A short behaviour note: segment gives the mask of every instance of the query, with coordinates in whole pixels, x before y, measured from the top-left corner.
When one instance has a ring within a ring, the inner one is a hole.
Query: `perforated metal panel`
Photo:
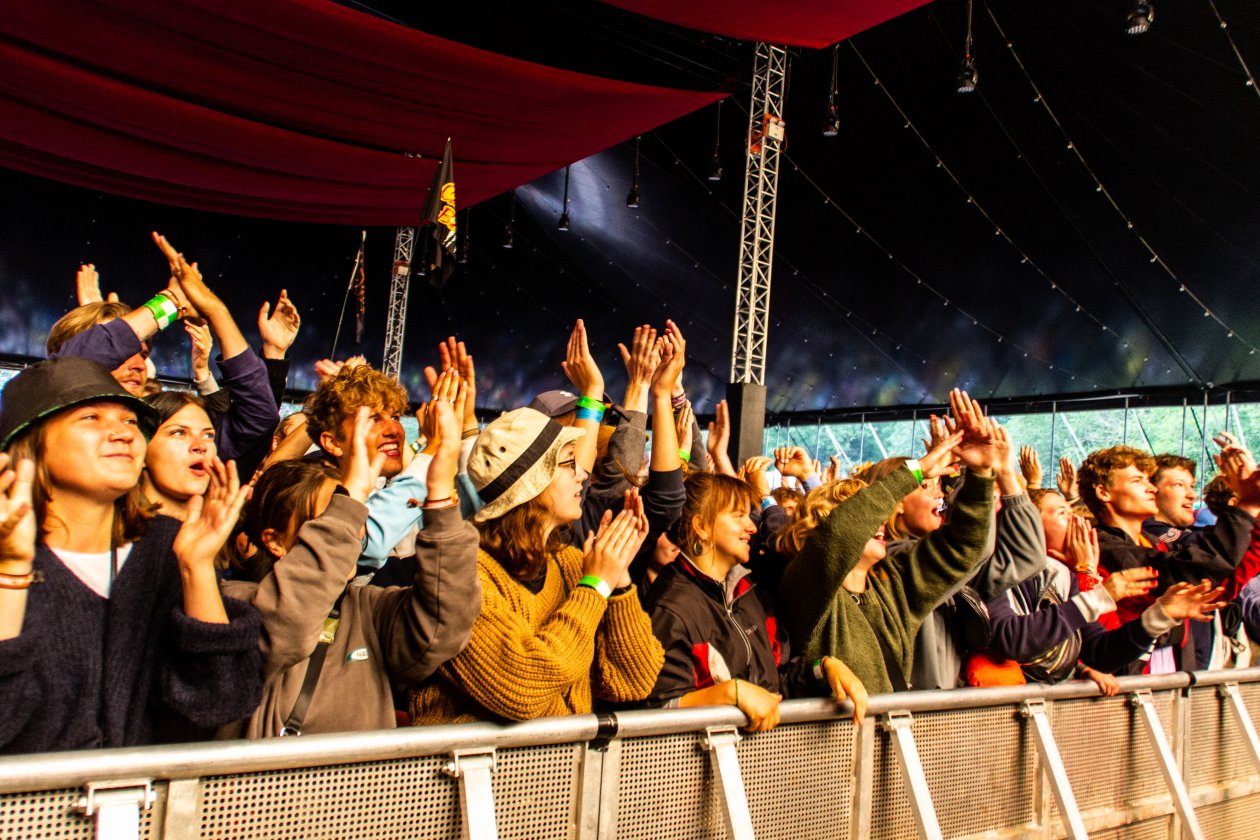
[[[83,816],[76,808],[86,792],[81,788],[0,795],[0,838],[27,838],[43,840],[93,840],[95,833],[95,819]],[[140,835],[141,839],[154,837],[154,824],[160,825],[163,813],[164,785],[153,785],[159,799],[152,809],[140,813]]]
[[[724,837],[725,830],[708,758],[695,734],[627,739],[622,746],[619,786],[616,836],[620,838],[642,838],[646,840]],[[773,732],[754,737],[770,737]]]
[[[576,808],[580,778],[581,747],[573,744],[500,750],[497,755],[493,781],[497,820],[500,838],[562,838],[575,836],[577,828]]]
[[[1025,736],[1025,723],[1012,706],[987,709],[914,714],[914,735],[940,825],[945,836],[964,836],[992,829],[1020,827],[1033,821],[1033,747]],[[888,733],[881,733],[877,743],[877,765],[874,794],[875,810],[872,822],[872,836],[878,838],[916,837],[916,829],[896,752]]]
[[[1189,757],[1187,780],[1189,785],[1216,784],[1233,779],[1244,778],[1258,772],[1226,701],[1216,687],[1201,687],[1191,691],[1191,738],[1188,751]],[[1260,729],[1260,687],[1253,685],[1243,685],[1240,691],[1254,726]]]
[[[1196,813],[1206,838],[1253,838],[1260,835],[1260,794],[1199,807]]]
[[[200,837],[230,840],[280,840],[284,838],[430,838],[455,836],[460,829],[457,782],[439,772],[446,758],[428,757],[413,759],[208,778],[203,781]]]
[[[746,739],[739,745],[738,752],[757,838],[819,838],[844,836],[849,824],[854,778],[854,727],[850,721],[785,726]]]
[[[1171,828],[1171,818],[1164,817],[1158,819],[1148,820],[1104,831],[1090,832],[1090,840],[1169,840]],[[1208,835],[1209,840],[1230,840],[1227,836]],[[1061,833],[1055,837],[1063,837]]]
[[[1141,723],[1125,696],[1110,698],[1057,701],[1050,708],[1052,727],[1078,804],[1083,812],[1102,807],[1119,807],[1147,797],[1167,795],[1167,789],[1154,753]],[[1171,740],[1173,736],[1170,726],[1172,693],[1154,693],[1153,700],[1167,737]]]

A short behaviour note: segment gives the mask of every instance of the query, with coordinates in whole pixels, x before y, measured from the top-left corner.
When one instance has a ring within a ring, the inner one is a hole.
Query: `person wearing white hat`
[[[502,415],[483,430],[469,458],[468,472],[485,506],[472,518],[480,533],[478,568],[482,591],[481,610],[467,647],[410,696],[411,719],[414,725],[482,720],[521,720],[547,716],[590,713],[594,697],[613,702],[639,701],[650,693],[663,662],[663,650],[630,582],[628,567],[649,530],[636,490],[627,493],[622,513],[605,513],[597,533],[588,534],[582,549],[566,543],[567,526],[581,517],[583,482],[589,474],[574,458],[575,442],[585,434],[585,429],[564,427],[533,408],[521,408]]]

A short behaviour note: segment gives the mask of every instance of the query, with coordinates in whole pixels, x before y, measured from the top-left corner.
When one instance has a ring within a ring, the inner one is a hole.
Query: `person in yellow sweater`
[[[575,450],[586,428],[562,426],[535,409],[523,408],[502,415],[483,429],[469,459],[468,472],[485,505],[473,518],[481,536],[478,566],[482,592],[481,611],[465,649],[410,695],[410,712],[414,725],[490,720],[517,720],[592,712],[593,698],[619,703],[642,700],[651,693],[665,656],[629,578],[628,567],[649,530],[636,490],[627,493],[624,509],[616,515],[606,512],[597,531],[578,548],[564,541],[567,526],[581,517],[583,482],[589,473]]]

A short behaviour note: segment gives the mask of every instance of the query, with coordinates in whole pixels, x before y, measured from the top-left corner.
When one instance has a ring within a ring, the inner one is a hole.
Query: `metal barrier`
[[[281,739],[20,756],[0,759],[0,837],[81,838],[375,838],[502,837],[642,838],[1153,837],[1243,838],[1260,833],[1260,744],[1256,740],[1260,669],[1120,679],[1122,695],[1101,699],[1092,683],[910,693],[872,697],[868,725],[858,728],[843,717],[849,706],[823,700],[789,701],[782,705],[783,726],[752,736],[736,731],[743,717],[732,708],[639,711],[541,720],[507,726],[480,724]]]

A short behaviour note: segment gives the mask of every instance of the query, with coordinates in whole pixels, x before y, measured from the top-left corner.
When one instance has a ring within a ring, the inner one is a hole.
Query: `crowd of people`
[[[1245,447],[1226,433],[1217,438],[1219,475],[1204,488],[1211,524],[1197,523],[1195,461],[1116,445],[1061,464],[1050,487],[1033,450],[1019,447],[975,399],[956,389],[920,455],[891,457],[844,472],[790,446],[734,465],[725,403],[702,434],[682,384],[688,349],[677,323],[638,326],[619,352],[629,380],[620,402],[609,398],[583,322],[576,322],[560,367],[572,390],[549,391],[483,425],[477,417],[475,362],[462,341],[440,343],[412,441],[400,421],[411,402],[402,385],[359,359],[319,363],[320,384],[295,414],[279,417],[299,311],[286,294],[260,310],[258,353],[198,269],[162,236],[153,236],[170,269],[167,285],[138,308],[103,295],[93,265],[78,272],[80,303],[50,330],[47,358],[15,375],[0,396],[0,694],[9,712],[0,721],[0,749],[12,753],[375,729],[481,720],[510,721],[626,708],[736,706],[753,732],[775,727],[783,697],[821,696],[849,701],[860,725],[871,693],[1088,679],[1114,695],[1117,675],[1249,665],[1251,639],[1260,639],[1260,470]],[[189,337],[193,389],[163,390],[148,360],[150,343],[178,323]]]

